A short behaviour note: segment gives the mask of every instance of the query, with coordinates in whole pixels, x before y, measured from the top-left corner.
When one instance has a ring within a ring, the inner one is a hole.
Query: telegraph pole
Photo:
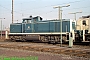
[[[2,20],[1,21],[1,40],[2,38]],[[0,19],[6,19],[4,18],[0,18]]]
[[[70,14],[74,14],[75,18],[74,16],[76,22],[76,14],[79,13],[83,13],[81,12],[75,12],[73,13],[68,13]]]
[[[12,24],[13,22],[13,0],[12,1]]]
[[[60,34],[60,47],[62,47],[62,12],[61,8],[64,7],[69,7],[71,5],[68,5],[64,6],[58,6],[53,8],[58,8],[59,10],[59,19],[61,24],[60,25],[60,31],[61,29]]]
[[[58,13],[59,15],[58,16],[60,21],[60,15],[61,17],[60,12],[60,6],[58,6]]]
[[[73,13],[68,13],[70,14],[74,14],[75,22],[76,22],[75,25],[76,25],[75,29],[72,29],[72,38],[70,35],[69,40],[69,47],[72,47],[73,46],[73,42],[75,39],[75,34],[74,30],[77,28],[77,24],[76,19],[77,21],[76,16],[77,13],[83,13],[81,12],[75,12]]]
[[[76,18],[76,14],[78,13],[82,13],[82,11],[78,11],[80,12],[69,13],[70,14],[74,14],[75,22],[77,19]],[[76,27],[75,30],[77,27],[77,21],[76,23]]]
[[[1,40],[2,38],[2,19],[1,21]]]

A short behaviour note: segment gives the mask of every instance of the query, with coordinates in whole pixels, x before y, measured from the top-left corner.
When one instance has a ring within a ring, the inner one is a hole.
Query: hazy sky
[[[74,15],[73,14],[69,14],[67,13],[74,12],[82,11],[82,13],[77,14],[77,19],[82,16],[90,15],[90,0],[14,0],[14,22],[18,22],[16,21],[17,19],[19,23],[20,22],[22,22],[22,18],[27,17],[31,16],[29,15],[36,16],[41,16],[44,20],[47,19],[47,20],[50,19],[58,19],[58,9],[53,9],[53,6],[63,6],[69,4],[71,5],[68,7],[63,7],[62,10],[63,10],[62,17],[65,18],[70,19],[74,19]],[[3,21],[2,20],[4,27],[9,27],[9,26],[12,21],[11,17],[12,17],[11,13],[12,7],[12,0],[0,0],[0,18],[5,18],[7,19],[2,19]]]

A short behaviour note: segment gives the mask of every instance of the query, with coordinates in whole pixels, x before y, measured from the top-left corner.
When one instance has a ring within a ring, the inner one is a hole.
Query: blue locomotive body
[[[60,32],[61,29],[60,30],[61,26],[60,26],[60,20],[44,20],[44,21],[38,21],[38,20],[36,21],[35,19],[34,20],[33,19],[31,20],[31,19],[28,19],[28,20],[27,19],[23,19],[23,22],[22,23],[13,23],[13,24],[10,24],[10,33],[44,33],[47,32],[48,34],[49,32]],[[75,29],[75,21],[73,21],[69,19],[62,19],[62,32],[69,32],[72,31],[72,29]],[[26,21],[31,21],[31,22],[26,22]],[[37,18],[36,18],[37,19]]]
[[[17,39],[22,40],[36,40],[34,39],[44,41],[50,41],[52,40],[57,41],[61,41],[59,40],[60,38],[61,31],[60,33],[61,29],[61,25],[60,27],[61,23],[61,20],[42,20],[42,18],[38,16],[37,17],[25,18],[23,19],[22,23],[14,23],[10,24],[10,31],[9,36],[11,40],[19,40]],[[69,34],[74,28],[75,30],[75,21],[73,21],[69,19],[62,19],[62,33],[63,39],[64,41],[68,38],[66,36],[68,31]]]

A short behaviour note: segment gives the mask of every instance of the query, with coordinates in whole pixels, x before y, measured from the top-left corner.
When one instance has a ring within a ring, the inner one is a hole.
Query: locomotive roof
[[[37,17],[27,18],[23,18],[23,20],[30,20],[38,18],[40,16],[35,16]],[[42,20],[41,16],[40,19],[41,20]]]
[[[46,21],[59,21],[61,20],[57,20],[53,19],[54,20],[42,20],[43,22]],[[70,19],[62,19],[62,21],[70,21]]]

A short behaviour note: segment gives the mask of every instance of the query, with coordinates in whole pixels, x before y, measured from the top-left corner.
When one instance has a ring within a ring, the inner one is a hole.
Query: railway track
[[[73,48],[68,48],[68,46],[63,44],[64,47],[59,47],[59,44],[55,45],[44,43],[34,43],[28,42],[30,43],[26,42],[0,42],[0,47],[14,49],[19,49],[33,51],[46,52],[48,52],[58,54],[63,54],[73,56],[81,57],[90,58],[90,46],[77,46],[79,45],[73,46]]]

